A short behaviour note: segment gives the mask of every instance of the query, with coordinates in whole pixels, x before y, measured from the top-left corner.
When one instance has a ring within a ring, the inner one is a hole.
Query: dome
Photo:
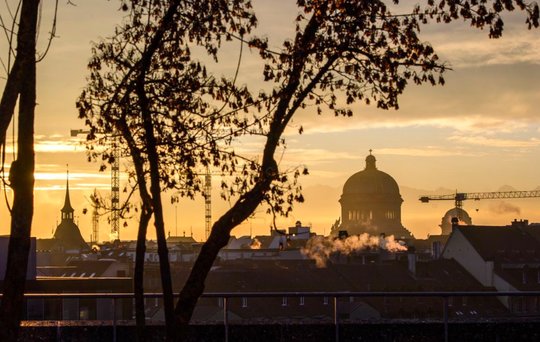
[[[376,158],[371,154],[366,157],[366,165],[365,169],[352,175],[345,183],[343,189],[343,194],[360,195],[371,195],[400,196],[398,184],[391,176],[384,172],[380,171],[376,168]]]
[[[446,212],[444,216],[441,221],[440,227],[443,235],[449,235],[452,230],[452,218],[457,217],[459,221],[458,221],[460,225],[472,225],[472,219],[468,213],[461,208],[455,207]]]
[[[365,160],[366,164],[365,169],[352,175],[344,184],[342,196],[339,201],[341,205],[341,224],[338,230],[344,230],[351,234],[357,234],[368,233],[374,235],[378,235],[384,233],[388,236],[392,235],[405,238],[411,238],[412,236],[408,230],[401,224],[401,205],[403,201],[399,192],[399,187],[394,178],[384,172],[378,170],[376,166],[376,158],[372,155],[370,149],[370,153]]]

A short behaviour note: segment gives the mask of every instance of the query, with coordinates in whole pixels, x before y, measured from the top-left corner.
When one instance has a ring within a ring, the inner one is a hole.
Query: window
[[[303,306],[305,303],[305,297],[301,296],[300,299],[299,305]]]
[[[323,297],[323,305],[328,305],[328,297]]]
[[[282,306],[287,306],[288,304],[288,298],[286,297],[282,297]]]
[[[218,299],[218,307],[222,308],[224,303],[223,299],[224,298],[220,297]]]
[[[247,297],[242,297],[242,307],[245,308],[249,305],[248,304]]]

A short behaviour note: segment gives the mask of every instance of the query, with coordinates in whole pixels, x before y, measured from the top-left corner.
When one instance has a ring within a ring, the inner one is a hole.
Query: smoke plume
[[[260,249],[261,247],[261,242],[256,238],[254,238],[250,244],[249,247],[251,249]]]
[[[520,208],[516,206],[503,201],[502,201],[496,204],[490,204],[489,206],[489,210],[497,214],[502,214],[511,213],[518,214],[522,213]]]
[[[315,260],[316,266],[321,268],[326,267],[327,261],[332,253],[338,253],[347,255],[364,250],[379,248],[392,252],[408,250],[407,248],[394,239],[393,235],[385,237],[380,237],[369,235],[367,232],[360,235],[353,235],[343,239],[339,239],[330,237],[316,236],[309,239],[306,244],[301,250],[302,253],[311,259]]]

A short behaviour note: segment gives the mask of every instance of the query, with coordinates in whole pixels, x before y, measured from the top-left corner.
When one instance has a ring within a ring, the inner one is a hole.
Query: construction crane
[[[534,190],[532,191],[517,191],[495,192],[486,192],[466,193],[462,193],[456,192],[455,194],[445,195],[422,196],[418,199],[423,203],[428,203],[429,201],[442,200],[455,200],[455,207],[462,209],[463,201],[466,200],[496,199],[517,198],[527,198],[540,197],[540,190]]]
[[[120,149],[117,137],[115,137],[112,143],[111,150],[113,161],[111,165],[111,228],[110,237],[111,241],[120,240],[120,211],[119,207],[120,197]],[[71,129],[70,134],[73,138],[80,134],[88,134],[89,130],[75,129]],[[95,238],[97,241],[97,234]]]
[[[97,206],[94,206],[92,214],[92,239],[91,243],[92,245],[100,243],[99,242],[99,214]],[[95,188],[94,191],[94,199],[97,195],[97,192]]]
[[[212,189],[212,176],[209,169],[207,167],[205,175],[204,195],[205,201],[205,240],[207,240],[210,234],[211,227],[212,223],[211,202],[212,197],[211,193]]]

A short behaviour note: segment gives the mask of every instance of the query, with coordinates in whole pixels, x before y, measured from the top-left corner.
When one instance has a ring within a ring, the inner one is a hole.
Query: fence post
[[[448,342],[448,298],[449,297],[445,296],[443,298],[443,311],[444,331],[444,341],[447,342]]]
[[[338,319],[337,304],[338,304],[337,300],[337,296],[334,296],[333,299],[333,312],[334,318],[333,316],[335,328],[335,341],[338,342],[339,342],[339,324]]]
[[[228,336],[229,338],[228,329],[228,302],[227,297],[223,297],[223,306],[224,322],[225,338],[225,342],[228,342]]]
[[[116,309],[116,297],[113,297],[113,342],[116,342],[117,340],[117,334]]]

